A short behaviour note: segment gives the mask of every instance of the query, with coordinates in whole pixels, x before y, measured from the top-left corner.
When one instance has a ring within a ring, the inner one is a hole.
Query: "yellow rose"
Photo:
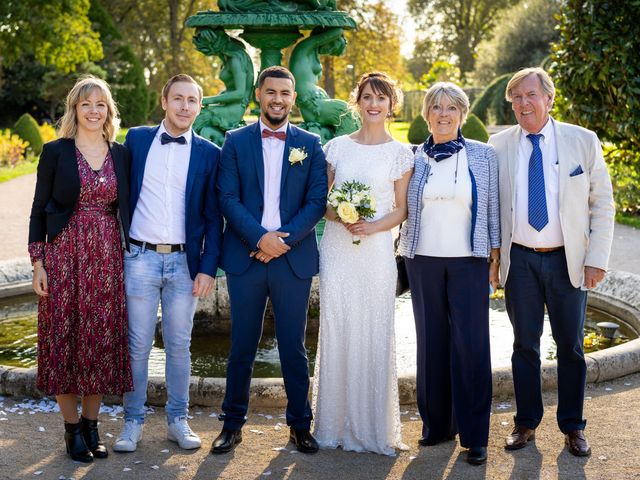
[[[355,208],[351,203],[347,202],[341,202],[337,208],[337,213],[341,220],[346,223],[352,224],[358,221],[359,216]]]

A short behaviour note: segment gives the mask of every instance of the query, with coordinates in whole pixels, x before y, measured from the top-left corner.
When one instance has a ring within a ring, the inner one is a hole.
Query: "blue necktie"
[[[548,217],[546,201],[546,195],[544,178],[542,153],[539,144],[540,138],[544,135],[540,134],[530,134],[526,136],[532,142],[533,150],[529,161],[528,174],[528,223],[539,232],[548,224]]]

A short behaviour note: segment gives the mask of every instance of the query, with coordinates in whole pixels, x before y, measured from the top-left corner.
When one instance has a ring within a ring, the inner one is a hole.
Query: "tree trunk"
[[[323,72],[324,88],[330,98],[335,98],[335,87],[334,66],[333,57],[326,55],[323,60]]]

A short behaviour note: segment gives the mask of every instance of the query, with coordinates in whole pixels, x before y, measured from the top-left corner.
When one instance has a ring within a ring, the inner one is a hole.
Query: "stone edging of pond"
[[[602,310],[619,318],[640,334],[640,275],[610,270],[604,282],[589,294],[589,306]],[[587,362],[587,382],[594,383],[606,381],[640,371],[640,337],[621,345],[585,355]],[[36,369],[0,366],[0,395],[41,397],[42,393],[36,389]],[[0,298],[25,293],[25,283],[30,284],[31,268],[28,261],[19,260],[11,262],[0,262]],[[286,397],[282,378],[252,379],[250,403],[255,407],[286,407]],[[225,378],[190,377],[190,397],[192,405],[219,406],[224,396]],[[511,367],[493,368],[493,394],[496,399],[514,395]],[[162,406],[166,403],[166,386],[162,377],[150,377],[148,389],[148,404]],[[398,378],[400,401],[403,405],[416,402],[414,376],[402,376]],[[555,390],[557,385],[557,370],[556,361],[542,361],[542,390]],[[120,397],[106,397],[105,403],[120,403]]]

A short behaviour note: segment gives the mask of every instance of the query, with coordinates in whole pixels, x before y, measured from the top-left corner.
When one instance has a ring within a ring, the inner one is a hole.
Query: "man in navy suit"
[[[113,447],[116,452],[134,452],[143,429],[148,373],[148,359],[154,338],[159,302],[162,306],[162,329],[166,358],[165,374],[168,399],[166,406],[169,440],[175,441],[184,449],[200,448],[201,440],[188,426],[189,381],[191,365],[190,346],[193,319],[198,298],[207,296],[213,290],[222,236],[222,218],[218,210],[215,187],[220,148],[193,132],[192,125],[201,108],[202,89],[189,75],[180,74],[171,78],[163,88],[161,102],[166,116],[160,126],[131,128],[125,142],[131,153],[131,183],[130,202],[132,221],[130,231],[130,251],[125,253],[125,283],[129,321],[129,349],[135,390],[124,395],[125,425]]]
[[[267,299],[271,298],[275,319],[275,329],[288,403],[286,414],[287,423],[291,428],[290,437],[300,452],[313,453],[319,449],[309,430],[312,417],[308,396],[309,383],[308,364],[304,342],[311,279],[318,271],[318,253],[314,228],[325,212],[327,188],[326,162],[319,138],[288,123],[288,116],[295,101],[295,81],[293,75],[283,67],[270,67],[260,74],[256,95],[261,111],[259,122],[227,133],[223,148],[218,179],[219,204],[226,221],[221,258],[221,268],[225,270],[230,298],[232,327],[230,356],[228,361],[226,393],[222,408],[224,415],[224,427],[213,443],[211,453],[229,453],[241,439],[241,429],[246,420],[253,364],[261,335]]]

